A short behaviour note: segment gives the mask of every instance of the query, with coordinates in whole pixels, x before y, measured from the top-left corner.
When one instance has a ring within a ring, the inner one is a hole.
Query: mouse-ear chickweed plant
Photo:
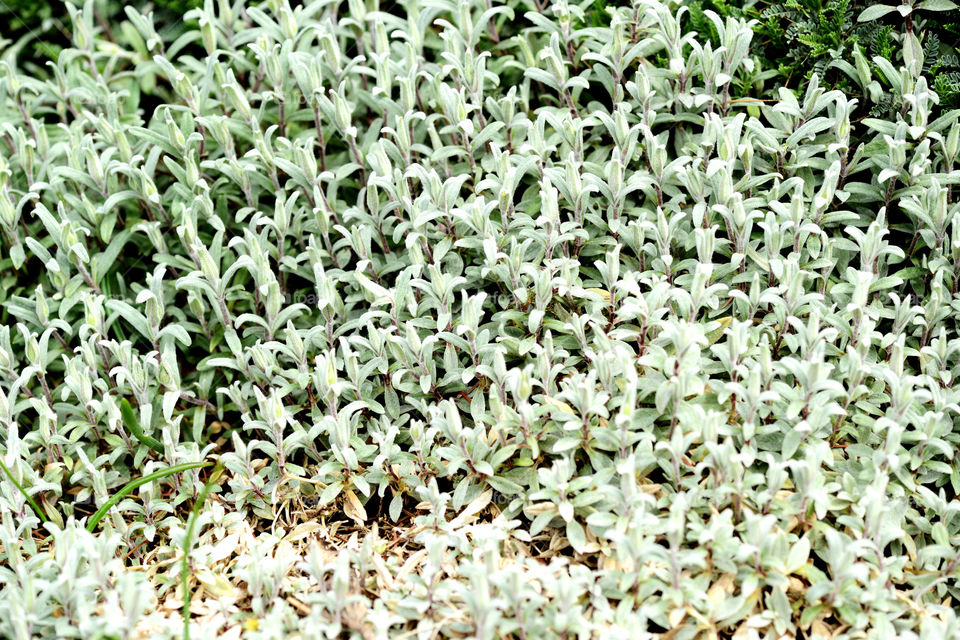
[[[915,50],[904,65],[860,48],[834,66],[850,77],[850,91],[829,88],[815,73],[800,92],[776,86],[751,14],[723,17],[698,4],[694,32],[685,1],[650,0],[616,3],[527,0],[204,1],[171,25],[168,15],[102,0],[67,6],[69,41],[44,65],[31,60],[23,41],[2,43],[0,77],[0,636],[14,638],[242,637],[247,638],[960,638],[960,387],[960,112],[945,109]]]

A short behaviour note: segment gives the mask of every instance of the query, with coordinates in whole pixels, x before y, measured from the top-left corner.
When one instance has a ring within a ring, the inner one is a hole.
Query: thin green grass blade
[[[184,623],[183,640],[189,640],[190,636],[189,628],[190,622],[190,606],[191,592],[188,585],[189,569],[189,554],[192,543],[194,531],[202,507],[210,490],[223,471],[223,462],[217,462],[216,466],[199,493],[191,512],[185,534],[183,546],[183,555],[181,571],[183,598],[182,614]]]
[[[123,487],[100,507],[87,524],[86,529],[92,533],[100,521],[109,511],[116,504],[135,489],[147,483],[187,470],[208,466],[213,463],[209,462],[192,462],[178,465],[160,470],[132,481]]]
[[[14,485],[22,494],[33,509],[43,524],[49,521],[33,498],[29,495],[25,489],[14,477],[4,463],[0,459],[0,468]]]
[[[121,412],[124,423],[128,430],[130,430],[139,441],[162,455],[165,451],[162,443],[157,439],[145,434],[142,429],[130,403],[123,397],[120,404]]]

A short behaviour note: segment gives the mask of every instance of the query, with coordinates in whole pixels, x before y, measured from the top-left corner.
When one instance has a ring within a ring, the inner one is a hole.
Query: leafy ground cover
[[[763,23],[690,4],[647,0],[629,5],[461,1],[254,3],[209,1],[168,25],[146,10],[68,5],[70,38],[45,68],[27,56],[29,38],[6,44],[0,65],[0,425],[0,636],[13,637],[436,638],[960,638],[960,465],[957,461],[960,280],[960,113],[942,102],[907,29],[889,56],[858,47],[823,71],[849,78],[839,89],[812,72],[799,91],[784,86],[780,62],[764,54]]]

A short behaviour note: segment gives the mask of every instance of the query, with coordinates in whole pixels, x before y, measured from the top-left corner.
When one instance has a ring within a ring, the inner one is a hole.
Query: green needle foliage
[[[42,523],[46,523],[48,520],[44,513],[34,499],[18,481],[2,461],[0,459],[0,469],[27,501],[35,513]]]
[[[139,424],[139,422],[129,402],[124,398],[120,402],[121,413],[124,424],[134,435],[139,441],[160,454],[164,454],[164,448],[161,442],[154,438],[145,434]]]
[[[929,61],[932,35],[955,11],[939,0],[907,6],[785,3],[816,35],[787,31],[775,42],[765,5],[677,1],[379,0],[208,0],[172,20],[161,11],[90,0],[59,12],[68,30],[48,65],[27,59],[24,39],[0,49],[0,561],[0,638],[482,638],[960,638],[960,199],[960,111],[951,108]],[[208,458],[223,466],[203,483]]]
[[[186,463],[163,469],[131,481],[125,485],[108,499],[87,522],[86,529],[91,532],[95,531],[98,524],[109,512],[117,504],[134,490],[146,484],[189,470],[207,466],[212,463],[196,462],[192,463]]]
[[[183,635],[183,640],[190,640],[190,621],[191,615],[190,610],[191,592],[189,582],[191,572],[189,568],[189,558],[195,530],[199,516],[207,497],[213,486],[220,477],[224,466],[218,462],[207,481],[203,485],[197,497],[191,512],[184,538],[181,574],[181,583],[183,591],[183,618],[184,622]]]

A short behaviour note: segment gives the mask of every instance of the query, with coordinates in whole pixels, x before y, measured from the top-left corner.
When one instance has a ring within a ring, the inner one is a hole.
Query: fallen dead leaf
[[[344,513],[350,518],[360,525],[366,524],[367,516],[364,506],[356,495],[352,490],[347,489],[343,491],[345,497],[344,504]]]

